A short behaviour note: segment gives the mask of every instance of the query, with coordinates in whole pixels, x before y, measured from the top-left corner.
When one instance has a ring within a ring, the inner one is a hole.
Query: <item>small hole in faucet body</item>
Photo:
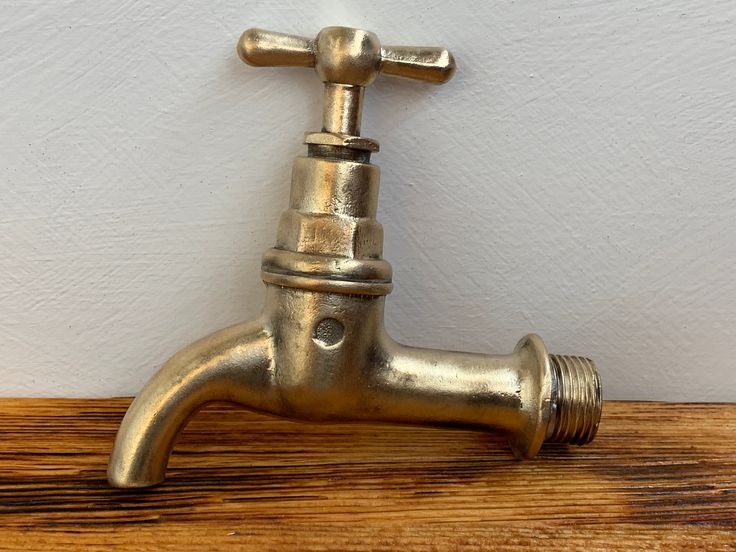
[[[341,322],[333,318],[324,318],[315,327],[313,335],[313,339],[316,344],[325,347],[334,347],[340,344],[344,336],[344,327]]]

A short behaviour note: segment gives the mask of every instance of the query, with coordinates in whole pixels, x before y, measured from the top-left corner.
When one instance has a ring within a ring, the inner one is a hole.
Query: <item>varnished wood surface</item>
[[[105,468],[114,434],[128,404],[128,399],[100,400],[0,399],[0,550],[420,550],[514,550],[546,547],[552,550],[736,550],[736,405],[694,405],[606,402],[599,436],[589,447],[547,446],[535,461],[515,462],[500,438],[477,432],[407,427],[352,425],[307,425],[264,417],[225,405],[212,405],[195,416],[176,446],[165,485],[142,491],[117,491],[105,485]]]

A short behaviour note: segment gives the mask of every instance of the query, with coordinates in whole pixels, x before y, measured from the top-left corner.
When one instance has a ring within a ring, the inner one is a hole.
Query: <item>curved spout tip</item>
[[[131,469],[132,463],[118,463],[114,466],[112,461],[108,466],[107,475],[107,480],[109,485],[113,487],[122,489],[143,488],[154,486],[163,482],[165,478],[165,472],[157,473],[147,470]]]
[[[111,486],[121,488],[136,488],[153,486],[163,481],[170,453],[179,431],[199,408],[208,402],[222,400],[240,403],[257,410],[273,409],[273,394],[272,376],[273,357],[271,340],[261,325],[246,324],[224,329],[194,343],[174,355],[147,384],[129,408],[120,426],[109,462],[107,478]]]

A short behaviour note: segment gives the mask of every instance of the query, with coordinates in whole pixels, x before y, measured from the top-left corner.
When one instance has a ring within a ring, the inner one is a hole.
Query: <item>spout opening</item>
[[[583,445],[591,442],[597,433],[602,411],[602,401],[601,382],[593,361],[583,357],[560,355],[549,355],[550,363],[553,375],[556,381],[556,413],[554,421],[554,426],[546,441]]]

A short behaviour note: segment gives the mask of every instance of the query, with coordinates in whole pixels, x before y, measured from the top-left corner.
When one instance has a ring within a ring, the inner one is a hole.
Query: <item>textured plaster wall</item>
[[[274,238],[278,215],[287,203],[291,159],[302,152],[301,133],[319,126],[320,83],[309,70],[247,68],[237,59],[233,48],[240,32],[251,25],[311,35],[325,25],[340,24],[374,29],[386,43],[443,44],[454,50],[460,70],[444,88],[383,78],[368,92],[363,133],[381,141],[382,183],[380,217],[386,232],[385,256],[394,264],[396,286],[387,306],[388,328],[398,339],[418,345],[506,353],[525,332],[540,332],[553,352],[589,354],[599,362],[607,399],[736,400],[736,76],[736,2],[720,0],[379,3],[375,2],[89,1],[0,2],[0,395],[132,395],[175,349],[213,330],[257,315],[263,301],[258,259]]]

